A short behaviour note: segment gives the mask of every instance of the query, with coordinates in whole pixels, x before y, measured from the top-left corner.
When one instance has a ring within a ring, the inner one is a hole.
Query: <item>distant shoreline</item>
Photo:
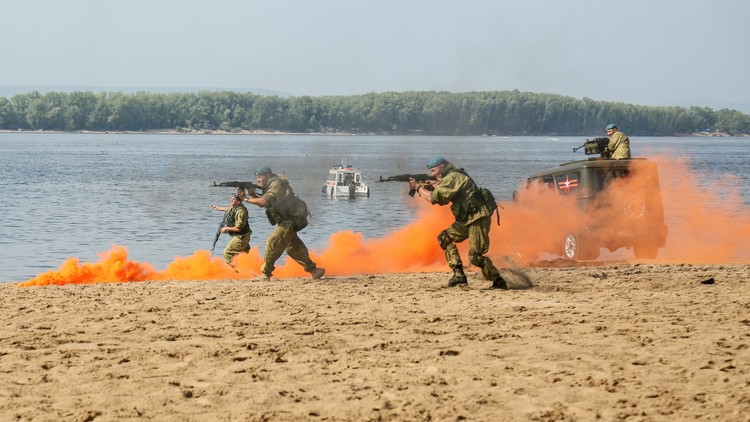
[[[296,135],[319,136],[431,136],[420,134],[365,133],[333,132],[290,132],[255,130],[240,130],[236,131],[216,130],[202,130],[180,131],[172,129],[160,129],[140,131],[96,131],[88,130],[70,131],[48,130],[16,130],[0,129],[0,133],[49,134],[145,134],[172,135]],[[650,137],[750,137],[750,133],[731,134],[727,132],[719,131],[713,132],[702,131],[689,133],[659,136],[647,136]],[[536,136],[552,136],[550,135],[486,135],[506,138],[513,136],[517,137]],[[577,136],[584,137],[588,135],[570,135],[573,137]],[[639,135],[631,135],[629,136],[639,137]],[[468,135],[455,135],[458,136],[470,136]],[[473,135],[479,137],[484,135]]]

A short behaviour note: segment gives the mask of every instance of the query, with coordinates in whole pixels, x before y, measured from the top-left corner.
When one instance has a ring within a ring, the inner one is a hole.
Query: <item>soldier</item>
[[[429,181],[425,184],[417,183],[414,179],[410,179],[410,188],[432,204],[445,205],[451,202],[451,209],[455,217],[455,222],[438,235],[438,243],[445,253],[446,260],[454,273],[448,283],[449,287],[468,284],[456,243],[469,239],[469,261],[480,269],[484,278],[493,282],[492,289],[508,289],[508,285],[490,259],[484,255],[489,251],[489,238],[492,210],[474,181],[463,169],[457,168],[443,157],[438,156],[431,159],[427,164],[430,174],[436,177],[437,181]]]
[[[609,124],[606,128],[606,132],[610,140],[606,148],[610,153],[610,159],[626,159],[631,158],[630,146],[629,138],[613,124]]]
[[[231,207],[223,207],[212,204],[210,207],[218,211],[227,212],[224,226],[220,228],[220,232],[229,234],[233,237],[228,243],[224,250],[224,258],[227,263],[231,265],[233,257],[240,252],[245,252],[249,251],[249,243],[252,231],[249,226],[248,211],[242,202],[242,198],[239,194],[235,193],[231,196]]]
[[[277,226],[267,239],[264,260],[261,269],[264,278],[269,281],[275,267],[275,263],[284,251],[293,259],[303,266],[304,270],[311,273],[313,279],[320,279],[325,274],[325,270],[319,267],[311,260],[307,247],[299,237],[297,233],[308,225],[308,212],[306,204],[300,199],[295,196],[287,178],[273,173],[268,166],[260,166],[256,172],[256,183],[263,188],[263,195],[244,199],[248,203],[265,208],[270,223]]]

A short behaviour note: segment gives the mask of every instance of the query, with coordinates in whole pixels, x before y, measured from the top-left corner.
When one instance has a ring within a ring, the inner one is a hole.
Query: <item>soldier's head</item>
[[[608,136],[610,136],[615,133],[617,132],[617,126],[613,124],[609,124],[606,128],[606,132]]]
[[[231,204],[232,206],[236,206],[242,203],[242,197],[237,193],[233,193],[230,198],[231,198]]]
[[[264,165],[257,168],[255,173],[256,179],[256,183],[260,186],[265,187],[268,180],[271,176],[273,174],[270,167]]]
[[[435,177],[439,177],[443,168],[447,165],[448,161],[441,156],[436,156],[428,161],[427,168],[429,169],[429,173]]]

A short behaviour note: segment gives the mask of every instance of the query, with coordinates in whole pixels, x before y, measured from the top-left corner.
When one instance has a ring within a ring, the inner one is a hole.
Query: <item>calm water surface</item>
[[[581,144],[584,138],[509,137],[421,137],[266,135],[167,135],[5,133],[0,134],[0,222],[0,281],[24,281],[46,271],[58,268],[68,256],[89,262],[98,261],[98,254],[118,244],[128,247],[130,259],[149,262],[161,270],[177,256],[188,256],[198,249],[209,249],[223,214],[209,209],[209,203],[228,204],[233,189],[210,187],[213,181],[254,180],[253,172],[259,165],[268,165],[276,172],[285,172],[297,194],[307,202],[314,218],[301,236],[312,250],[323,250],[331,233],[343,230],[359,231],[367,238],[376,238],[409,224],[415,216],[414,200],[406,196],[407,185],[398,182],[376,183],[379,176],[424,172],[425,163],[434,155],[442,155],[468,171],[480,185],[491,188],[499,200],[508,200],[525,175],[568,161],[585,158],[582,149],[574,155],[572,148]],[[744,204],[750,203],[750,140],[743,138],[633,138],[634,155],[681,157],[688,159],[697,176],[697,186],[730,175],[737,176]],[[329,168],[343,160],[360,168],[371,187],[372,197],[353,200],[328,198],[319,194]],[[250,244],[262,247],[271,228],[260,208],[248,206],[254,234]],[[220,238],[215,254],[220,256],[228,237]]]

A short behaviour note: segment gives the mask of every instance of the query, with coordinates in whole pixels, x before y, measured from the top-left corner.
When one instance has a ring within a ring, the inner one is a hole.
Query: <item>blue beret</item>
[[[258,168],[257,169],[255,173],[256,176],[259,175],[271,174],[272,172],[269,166],[262,166]]]
[[[440,165],[447,162],[447,160],[441,156],[436,156],[429,160],[429,161],[427,165],[427,169],[432,168]]]
[[[606,130],[614,129],[618,127],[617,126],[613,124],[609,124],[606,128]]]

